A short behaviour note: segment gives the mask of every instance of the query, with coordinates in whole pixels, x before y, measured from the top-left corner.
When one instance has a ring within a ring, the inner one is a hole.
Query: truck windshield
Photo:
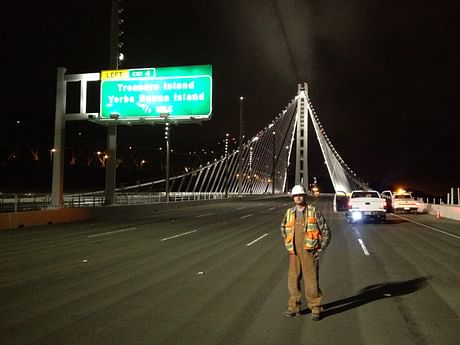
[[[406,194],[404,195],[395,195],[395,199],[412,199],[410,195]]]
[[[377,192],[369,192],[364,191],[360,192],[356,192],[352,193],[351,198],[379,198],[379,196]]]

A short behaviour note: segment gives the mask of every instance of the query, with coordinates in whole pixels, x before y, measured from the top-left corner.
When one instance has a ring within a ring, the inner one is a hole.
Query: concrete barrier
[[[226,199],[202,200],[151,204],[135,205],[118,205],[97,207],[79,208],[46,209],[39,211],[0,213],[0,230],[31,226],[61,223],[94,219],[113,219],[136,216],[151,215],[158,211],[165,209],[178,209],[212,203],[230,203],[234,201],[241,201],[241,198],[230,198]],[[254,196],[250,197],[244,197],[244,201],[257,200],[267,198],[267,196]]]
[[[455,220],[460,220],[460,206],[456,205],[428,204],[424,203],[419,205],[424,213],[432,214],[436,218],[437,210],[439,210],[441,219],[442,218],[447,218]]]
[[[211,203],[230,203],[233,201],[241,201],[241,198],[232,198],[228,199],[204,200],[178,202],[162,203],[138,205],[119,205],[98,207],[80,208],[45,209],[41,211],[18,212],[12,213],[0,213],[0,230],[40,225],[53,224],[94,219],[109,219],[148,215],[164,209],[178,209]],[[456,220],[460,220],[460,206],[452,205],[444,205],[420,203],[419,212],[431,214],[435,217],[439,208],[441,218],[447,218]],[[243,198],[246,201],[269,198],[273,198],[273,196],[254,196]],[[286,196],[280,195],[276,197],[284,197]]]
[[[63,208],[61,209],[48,209],[40,211],[17,212],[7,213],[0,213],[0,229],[6,229],[30,226],[37,225],[41,225],[59,223],[90,219],[95,217],[89,208]]]

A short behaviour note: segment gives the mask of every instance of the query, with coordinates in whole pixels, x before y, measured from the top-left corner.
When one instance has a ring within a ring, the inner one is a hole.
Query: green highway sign
[[[130,121],[159,120],[166,116],[173,120],[205,120],[211,118],[212,106],[212,65],[197,65],[195,66],[171,67],[119,70],[106,70],[101,72],[101,100],[99,120],[109,120],[113,119]]]

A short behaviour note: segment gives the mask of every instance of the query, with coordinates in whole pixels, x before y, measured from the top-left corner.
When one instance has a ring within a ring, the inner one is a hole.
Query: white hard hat
[[[292,188],[291,195],[303,195],[307,194],[305,187],[302,185],[296,185]]]

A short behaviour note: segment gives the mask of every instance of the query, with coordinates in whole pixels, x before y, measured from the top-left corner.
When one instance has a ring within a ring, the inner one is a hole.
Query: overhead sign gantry
[[[197,65],[193,66],[127,69],[123,70],[106,70],[99,73],[74,74],[66,75],[66,68],[59,67],[57,73],[55,128],[54,144],[52,190],[52,207],[64,207],[63,195],[65,122],[71,120],[89,120],[116,129],[116,125],[147,124],[163,123],[168,127],[169,123],[179,124],[184,123],[197,123],[211,118],[212,110],[212,65]],[[100,101],[100,113],[87,112],[87,82],[96,82],[100,80],[101,84]],[[77,113],[68,113],[66,108],[67,86],[69,82],[80,84],[80,107]],[[116,131],[107,141],[110,163],[116,160]],[[113,176],[110,188],[106,187],[106,201],[108,192],[114,193],[115,185]],[[169,172],[167,170],[166,189],[168,194]],[[169,149],[167,149],[167,161],[169,161]],[[167,138],[169,146],[169,133]]]
[[[153,122],[164,122],[164,113],[170,121],[185,122],[200,120],[207,120],[211,117],[212,109],[212,65],[196,65],[194,66],[151,68],[116,70],[105,70],[101,72],[101,94],[100,111],[97,121],[111,121],[115,120],[120,123]]]

